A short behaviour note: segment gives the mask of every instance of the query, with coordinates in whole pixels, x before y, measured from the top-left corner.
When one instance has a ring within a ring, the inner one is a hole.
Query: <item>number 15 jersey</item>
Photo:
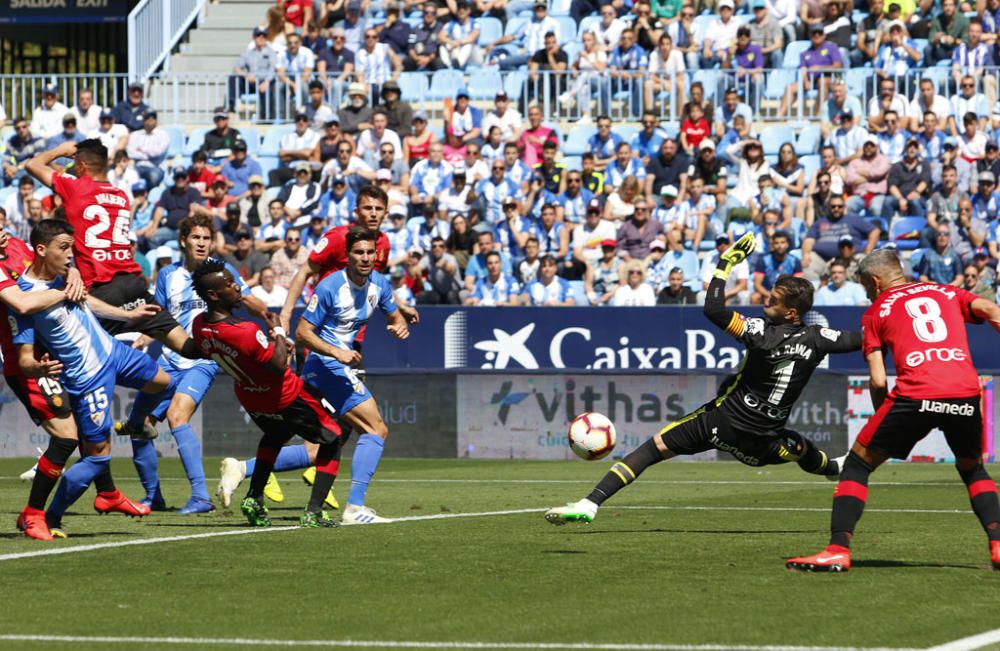
[[[67,220],[74,228],[74,252],[76,263],[85,285],[89,287],[94,283],[109,282],[117,273],[142,274],[141,269],[134,259],[132,245],[129,239],[131,217],[129,197],[122,190],[106,182],[99,182],[87,176],[79,178],[63,173],[56,173],[52,180],[54,192],[62,198]]]
[[[867,310],[862,318],[863,332],[863,352],[866,357],[876,349],[892,355],[896,369],[897,380],[893,393],[912,399],[963,398],[979,395],[980,387],[969,349],[965,323],[979,323],[972,313],[971,304],[978,296],[957,287],[932,283],[909,283],[882,293]]]

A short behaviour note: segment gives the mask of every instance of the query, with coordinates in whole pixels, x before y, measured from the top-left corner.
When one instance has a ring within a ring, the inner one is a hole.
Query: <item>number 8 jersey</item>
[[[876,350],[882,350],[884,356],[891,352],[896,369],[897,381],[892,393],[913,399],[961,398],[980,395],[980,384],[969,350],[965,323],[979,323],[969,307],[978,296],[957,287],[932,283],[911,283],[883,292],[862,316],[864,357]]]
[[[56,173],[52,178],[53,191],[61,197],[67,220],[74,227],[74,253],[77,267],[86,286],[110,281],[118,273],[141,274],[141,267],[134,261],[132,245],[129,239],[131,215],[128,194],[107,182],[98,182],[87,176],[79,178],[63,173]]]

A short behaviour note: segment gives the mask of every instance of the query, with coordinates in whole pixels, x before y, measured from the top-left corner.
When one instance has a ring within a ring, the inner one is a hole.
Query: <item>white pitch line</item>
[[[0,634],[0,640],[7,641],[86,643],[183,645],[205,646],[210,645],[300,647],[401,649],[514,650],[616,651],[918,651],[914,649],[859,647],[831,647],[784,645],[737,645],[715,644],[686,645],[682,644],[564,643],[473,642],[377,641],[351,640],[285,640],[248,638],[145,637],[30,635]]]
[[[1000,642],[1000,628],[949,642],[929,648],[925,651],[971,651],[982,648],[995,643]]]
[[[647,506],[635,505],[633,506],[620,506],[608,507],[613,509],[644,510],[669,510],[692,511],[751,511],[774,512],[811,512],[830,513],[830,507],[755,507],[733,506],[695,506],[651,505]],[[918,509],[866,508],[864,513],[905,513],[910,514],[915,513],[938,514],[970,514],[970,509]]]

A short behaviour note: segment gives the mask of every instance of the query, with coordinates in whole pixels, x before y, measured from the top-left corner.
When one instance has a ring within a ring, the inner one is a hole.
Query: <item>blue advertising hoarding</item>
[[[701,308],[671,306],[648,308],[507,308],[421,307],[421,323],[411,329],[411,337],[403,343],[387,334],[380,316],[370,322],[364,349],[365,364],[369,370],[413,370],[516,371],[527,370],[552,371],[561,369],[604,372],[641,371],[681,372],[688,370],[727,370],[739,365],[743,350],[741,344],[721,331],[704,316]],[[969,339],[974,361],[981,372],[1000,372],[1000,342],[995,331],[985,325],[969,327]],[[859,329],[863,308],[820,308],[807,314],[807,323],[843,330]],[[861,352],[829,356],[823,368],[842,373],[868,373]],[[760,308],[740,308],[747,315],[760,314]]]

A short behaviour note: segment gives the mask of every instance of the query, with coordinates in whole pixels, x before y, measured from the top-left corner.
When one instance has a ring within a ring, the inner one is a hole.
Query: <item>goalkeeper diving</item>
[[[756,246],[753,234],[747,233],[722,254],[707,291],[704,313],[711,321],[747,347],[739,371],[723,380],[716,397],[663,429],[611,467],[585,499],[546,511],[545,517],[550,523],[592,522],[600,506],[615,493],[635,481],[646,468],[675,456],[696,454],[713,448],[729,453],[749,467],[796,462],[804,471],[834,479],[839,475],[840,464],[799,433],[784,427],[791,410],[814,370],[828,353],[860,351],[862,339],[860,332],[843,332],[823,327],[803,325],[803,316],[812,308],[814,288],[806,279],[786,275],[779,277],[764,304],[764,317],[746,317],[725,307],[725,284],[733,268],[752,254]]]

